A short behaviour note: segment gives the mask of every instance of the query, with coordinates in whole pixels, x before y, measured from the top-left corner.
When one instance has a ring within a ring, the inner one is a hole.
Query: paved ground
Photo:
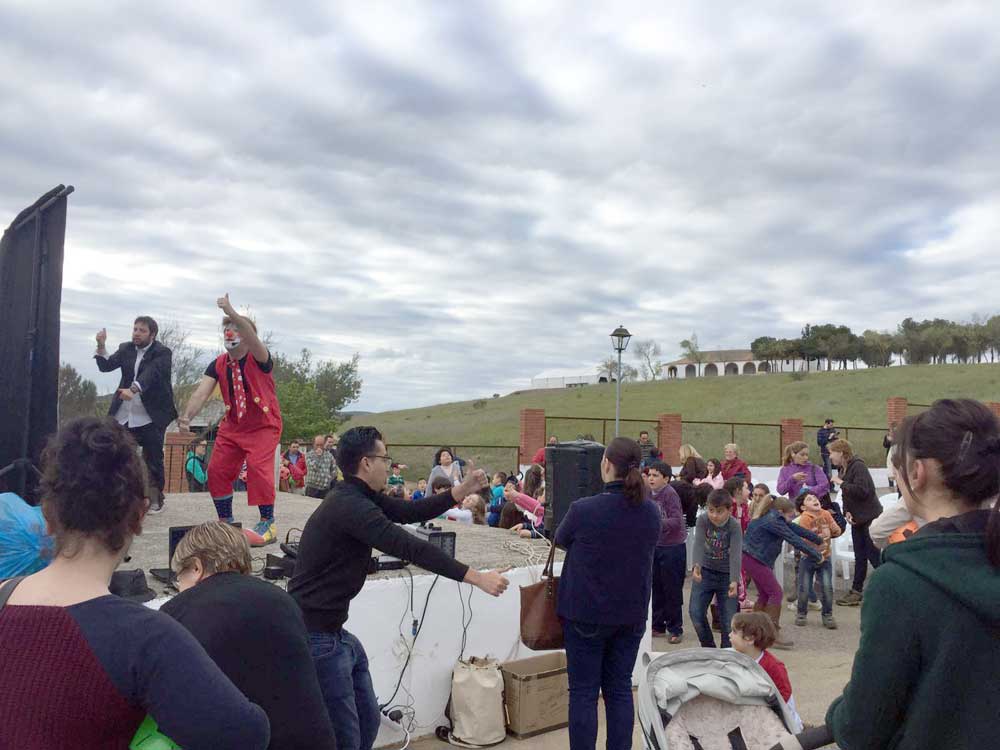
[[[784,610],[782,620],[796,644],[792,650],[773,652],[786,664],[800,716],[806,724],[818,724],[822,722],[830,702],[841,693],[850,676],[854,653],[858,645],[860,608],[835,606],[835,616],[840,627],[834,631],[821,628],[818,612],[809,612],[809,625],[805,627],[793,626],[794,613]],[[568,748],[568,731],[563,729],[525,740],[519,740],[509,737],[505,745],[524,750],[552,750]],[[683,644],[671,646],[664,637],[654,639],[653,648],[658,651],[698,647],[698,642],[686,611],[690,581],[685,592],[685,632]],[[416,750],[436,750],[451,746],[432,738],[423,738],[410,745]],[[642,736],[637,726],[634,732],[633,747],[643,748]],[[600,710],[601,726],[598,747],[604,747],[603,709]]]
[[[134,539],[130,553],[132,560],[122,565],[122,569],[142,568],[148,572],[150,568],[165,568],[168,563],[168,529],[173,526],[192,525],[216,518],[215,509],[208,495],[200,493],[177,493],[168,495],[162,513],[146,516],[142,535]],[[456,557],[481,569],[499,569],[543,563],[549,547],[544,540],[523,540],[497,529],[460,524],[455,522],[441,521],[443,529],[456,532]],[[294,540],[320,501],[300,495],[279,493],[276,505],[275,516],[279,539],[283,541],[290,530]],[[245,493],[236,493],[233,503],[234,518],[250,529],[260,519],[257,510],[247,505]],[[255,571],[262,568],[266,554],[282,555],[277,543],[253,550]],[[147,574],[150,587],[158,594],[172,593]],[[371,577],[394,577],[406,574],[401,571],[385,571]],[[557,559],[563,559],[563,553],[557,550]]]
[[[859,635],[859,608],[834,607],[840,628],[833,632],[820,627],[818,612],[809,612],[810,624],[803,628],[793,626],[794,613],[784,610],[782,619],[796,643],[793,650],[775,652],[787,665],[800,715],[807,724],[821,723],[830,702],[838,695],[848,680]],[[122,566],[126,569],[137,568],[166,567],[168,527],[194,524],[215,518],[214,507],[206,494],[181,493],[168,495],[163,513],[147,516],[142,535],[134,540],[131,551],[132,561]],[[547,550],[546,542],[518,540],[526,545],[512,544],[515,538],[492,529],[448,523],[445,529],[456,531],[458,558],[484,569],[537,564]],[[319,502],[307,497],[282,493],[277,500],[276,516],[280,539],[291,529],[302,527]],[[505,745],[531,750],[545,750],[569,747],[566,729],[521,741],[509,737]],[[690,579],[685,592],[685,638],[682,644],[673,647],[664,639],[654,639],[653,646],[656,651],[697,647],[698,643],[686,611]],[[256,509],[247,506],[245,493],[237,493],[234,499],[234,516],[246,527],[252,527],[258,516]],[[431,737],[412,742],[411,747],[421,750],[451,747]],[[255,563],[262,565],[265,553],[281,554],[275,544],[254,551]],[[150,578],[150,585],[159,595],[170,591]],[[634,742],[636,748],[642,747],[641,735],[637,727]],[[377,574],[383,577],[401,575],[397,571]],[[598,746],[603,746],[603,733]]]

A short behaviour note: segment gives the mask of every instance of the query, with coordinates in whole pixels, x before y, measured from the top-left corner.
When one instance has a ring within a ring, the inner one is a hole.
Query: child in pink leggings
[[[743,546],[743,569],[753,581],[758,591],[758,598],[754,608],[769,615],[779,632],[773,647],[787,649],[793,645],[792,641],[783,636],[779,625],[784,591],[773,573],[773,565],[781,552],[782,543],[786,541],[807,555],[821,562],[822,556],[816,547],[807,544],[804,539],[819,545],[822,541],[819,536],[791,522],[796,516],[794,505],[787,498],[776,498],[770,511],[749,524]]]

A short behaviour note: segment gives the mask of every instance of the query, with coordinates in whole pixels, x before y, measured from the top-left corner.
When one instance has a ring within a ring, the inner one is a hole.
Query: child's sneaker
[[[808,601],[808,609],[815,611],[822,611],[822,606],[819,601]]]
[[[838,628],[837,623],[832,615],[826,615],[822,617],[822,623],[824,628],[833,630]]]
[[[797,615],[795,619],[795,626],[807,626],[807,615]]]

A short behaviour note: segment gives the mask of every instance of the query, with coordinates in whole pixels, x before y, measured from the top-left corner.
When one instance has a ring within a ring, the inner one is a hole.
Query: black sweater
[[[845,513],[850,513],[855,523],[866,523],[872,521],[881,514],[883,509],[879,499],[870,473],[864,461],[856,457],[850,460],[846,467],[841,470],[840,475],[844,482],[840,485]]]
[[[198,640],[215,663],[248,699],[263,708],[271,723],[270,750],[335,750],[336,742],[309,649],[308,637],[301,613],[292,598],[276,586],[239,573],[227,572],[213,575],[164,604],[161,610],[175,619]]]
[[[338,632],[347,620],[350,602],[364,587],[372,548],[414,563],[424,569],[457,581],[464,579],[469,568],[396,524],[433,520],[456,503],[450,490],[418,501],[408,501],[376,492],[356,477],[348,476],[327,497],[311,515],[301,535],[295,571],[287,589],[300,605],[309,632]]]

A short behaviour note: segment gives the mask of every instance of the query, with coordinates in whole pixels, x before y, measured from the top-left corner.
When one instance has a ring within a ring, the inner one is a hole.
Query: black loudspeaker
[[[544,522],[547,533],[553,534],[573,502],[581,498],[599,494],[603,491],[604,484],[601,474],[601,462],[606,448],[598,442],[579,440],[545,447],[545,484],[546,504]]]
[[[0,397],[4,415],[0,419],[0,492],[5,487],[29,500],[34,500],[39,455],[49,435],[57,430],[60,315],[67,198],[74,188],[60,185],[47,193],[18,215],[4,233],[0,245]]]

